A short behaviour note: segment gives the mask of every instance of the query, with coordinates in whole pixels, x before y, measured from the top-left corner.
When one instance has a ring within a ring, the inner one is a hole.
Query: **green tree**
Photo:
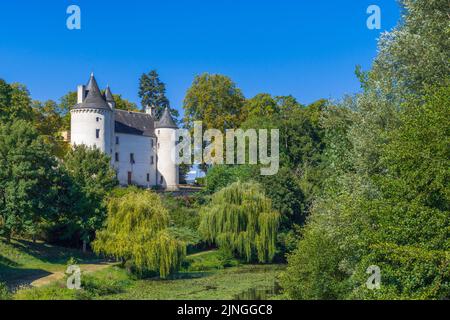
[[[272,116],[272,115],[280,112],[280,107],[275,99],[269,94],[259,94],[254,97],[246,101],[244,106],[246,117],[263,117]]]
[[[169,214],[162,204],[161,200],[157,194],[149,191],[136,191],[127,193],[121,197],[109,199],[108,208],[108,216],[105,228],[97,232],[97,236],[93,246],[95,251],[120,259],[140,274],[150,271],[158,272],[160,276],[164,278],[179,269],[186,254],[186,247],[184,243],[174,238],[167,229],[169,225]]]
[[[136,104],[125,99],[119,94],[113,94],[113,96],[115,103],[116,103],[115,108],[120,110],[135,111],[135,112],[139,111],[139,110]]]
[[[33,112],[31,106],[31,100],[30,95],[27,89],[24,85],[16,83],[10,84],[6,83],[3,79],[0,79],[0,121],[6,122],[8,121],[21,120],[19,119],[30,121],[33,119]]]
[[[165,84],[160,80],[159,75],[156,70],[152,70],[148,73],[143,73],[139,81],[139,96],[141,99],[141,104],[143,109],[148,106],[156,108],[156,116],[158,117],[161,115],[165,108],[169,108],[173,118],[177,119],[179,116],[178,110],[170,108],[170,104],[168,99],[166,96],[166,88]]]
[[[217,244],[221,248],[228,249],[238,256],[243,258],[247,261],[271,262],[275,256],[276,248],[276,241],[280,215],[274,210],[270,199],[266,197],[260,185],[250,182],[246,183],[236,182],[214,194],[210,204],[201,210],[201,214],[199,230],[204,239],[209,242]]]
[[[53,204],[56,192],[54,185],[56,162],[52,155],[49,147],[29,122],[18,120],[0,125],[0,231],[9,241],[12,235],[16,234],[35,235],[37,231],[37,224],[45,217],[52,213],[55,208]]]
[[[205,73],[195,78],[185,97],[183,106],[185,115],[183,121],[187,128],[193,128],[193,121],[202,121],[205,128],[213,128],[221,130],[238,128],[244,119],[244,105],[245,99],[241,91],[231,79],[225,76],[217,74],[209,74]]]
[[[362,82],[363,92],[355,97],[345,99],[343,103],[347,110],[329,110],[325,118],[325,162],[330,177],[325,180],[322,194],[314,202],[308,224],[304,229],[297,250],[289,257],[289,265],[281,283],[291,298],[384,299],[443,299],[449,296],[449,258],[448,143],[449,87],[441,85],[448,81],[449,68],[448,35],[449,30],[442,19],[447,14],[446,1],[421,1],[403,1],[405,13],[402,23],[391,33],[384,36],[380,43],[379,55],[372,70],[367,73],[358,72]],[[367,279],[366,268],[371,265],[380,266],[382,274],[382,285],[380,290],[369,291],[365,285]],[[429,93],[431,83],[436,87]]]
[[[66,171],[74,184],[78,187],[81,195],[75,206],[78,211],[73,218],[75,223],[81,231],[81,239],[83,242],[83,251],[86,251],[86,246],[93,237],[95,231],[101,227],[106,217],[106,205],[105,201],[108,194],[118,183],[116,176],[116,172],[110,167],[110,158],[98,149],[91,149],[81,144],[70,150],[66,156],[63,163]]]
[[[59,158],[61,158],[68,152],[69,144],[63,140],[61,133],[64,129],[64,119],[61,115],[60,109],[57,103],[51,100],[44,102],[44,103],[37,101],[33,102],[34,119],[34,123],[39,133],[52,148],[52,153]]]
[[[239,180],[243,182],[249,181],[255,177],[257,168],[249,165],[213,165],[208,171],[206,177],[206,186],[204,190],[207,194],[212,194],[222,189]]]

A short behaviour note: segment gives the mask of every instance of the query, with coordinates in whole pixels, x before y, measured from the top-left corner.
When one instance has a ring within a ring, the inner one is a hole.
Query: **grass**
[[[83,254],[80,250],[63,248],[42,243],[34,243],[23,240],[14,240],[8,244],[0,239],[0,282],[4,282],[11,288],[29,284],[35,280],[51,274],[55,272],[65,270],[66,264],[70,258],[75,258],[80,264],[97,262],[100,260],[91,254]]]
[[[165,280],[156,279],[134,280],[130,278],[126,271],[115,266],[111,266],[101,270],[82,275],[82,290],[70,290],[66,288],[65,279],[37,288],[23,288],[14,293],[12,298],[22,300],[120,299],[162,299],[166,300],[185,299],[189,300],[204,299],[232,299],[250,294],[249,298],[253,297],[255,288],[272,288],[280,271],[284,269],[284,265],[242,265],[235,259],[224,256],[223,252],[212,250],[198,253],[188,256],[182,270],[178,273]],[[57,272],[64,272],[68,259],[75,258],[83,270],[83,264],[100,262],[93,254],[83,254],[79,250],[63,248],[42,243],[33,243],[16,239],[8,245],[0,240],[0,282],[5,282],[10,289],[28,285],[35,280]],[[10,298],[3,285],[0,298]]]
[[[14,295],[14,299],[23,300],[62,300],[66,299],[73,300],[79,299],[118,300],[220,300],[236,299],[239,295],[245,299],[247,292],[252,293],[255,288],[266,288],[270,291],[273,287],[277,277],[284,267],[279,265],[240,265],[242,266],[206,272],[189,272],[181,273],[168,280],[153,279],[143,280],[131,280],[124,270],[114,266],[91,274],[82,276],[82,290],[70,290],[66,288],[64,282],[60,281],[44,287],[20,290]],[[251,294],[248,299],[255,298]],[[267,298],[277,298],[271,296]]]
[[[266,287],[271,294],[266,298],[276,298],[276,292],[270,292],[280,272],[284,269],[284,265],[247,265],[241,264],[236,260],[223,259],[221,252],[213,250],[189,255],[183,270],[166,280],[156,279],[137,280],[130,278],[126,271],[116,266],[111,266],[101,270],[82,275],[82,290],[70,290],[66,288],[65,279],[37,288],[23,288],[14,293],[12,298],[19,300],[79,300],[102,299],[109,300],[113,299],[124,300],[130,299],[135,300],[171,300],[184,299],[188,300],[207,299],[216,299],[255,298],[256,289],[265,291]],[[72,256],[83,262],[91,261],[96,257],[90,256],[83,256],[79,251],[39,244],[34,245],[26,242],[17,241],[12,244],[5,244],[0,242],[0,271],[1,276],[8,285],[32,274],[35,278],[37,273],[30,273],[30,270],[37,270],[49,273],[65,270],[67,260]],[[224,264],[233,266],[226,268]]]

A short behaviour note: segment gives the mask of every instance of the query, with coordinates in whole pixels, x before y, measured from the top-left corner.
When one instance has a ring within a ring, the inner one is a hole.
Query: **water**
[[[234,297],[234,300],[267,300],[273,296],[277,295],[281,293],[281,289],[280,285],[276,282],[274,282],[272,286],[266,287],[268,286],[262,287],[254,287],[244,291],[238,294]]]

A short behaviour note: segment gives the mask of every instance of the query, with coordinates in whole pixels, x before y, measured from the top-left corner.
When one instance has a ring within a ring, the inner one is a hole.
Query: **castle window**
[[[120,144],[119,143],[119,138],[120,137],[116,136],[115,141],[116,145]]]
[[[164,178],[161,174],[160,179],[160,185],[163,185],[164,181]]]
[[[150,180],[150,175],[151,174],[147,173],[147,182],[151,181]]]
[[[118,162],[119,160],[119,154],[117,151],[115,154],[115,161]]]
[[[96,138],[99,139],[100,137],[100,129],[96,129]]]
[[[99,116],[98,118],[97,116],[96,121],[99,122],[100,120]]]
[[[151,165],[155,164],[154,163],[154,156],[151,156]]]
[[[151,146],[153,149],[154,145],[154,141],[155,140],[151,139]]]
[[[135,153],[130,153],[130,163],[133,164],[135,163],[134,154]]]

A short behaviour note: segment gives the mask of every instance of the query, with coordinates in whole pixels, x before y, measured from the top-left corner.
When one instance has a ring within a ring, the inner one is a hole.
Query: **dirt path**
[[[33,287],[40,287],[62,279],[63,279],[65,275],[64,273],[65,269],[64,271],[61,271],[55,272],[47,276],[38,279],[34,281],[29,284]],[[82,273],[88,273],[98,271],[106,268],[112,265],[113,264],[107,263],[102,263],[100,264],[80,264],[79,266],[81,270]]]

